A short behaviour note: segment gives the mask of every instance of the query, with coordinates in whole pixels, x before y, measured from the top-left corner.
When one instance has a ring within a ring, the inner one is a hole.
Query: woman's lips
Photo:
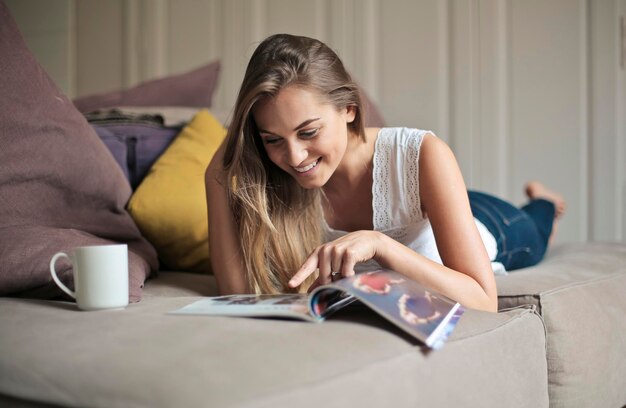
[[[308,165],[300,167],[294,167],[294,170],[299,173],[305,173],[311,170],[316,167],[320,160],[320,158],[319,157],[316,161]]]

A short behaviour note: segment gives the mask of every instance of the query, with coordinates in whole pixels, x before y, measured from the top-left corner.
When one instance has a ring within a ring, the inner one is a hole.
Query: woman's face
[[[355,118],[355,110],[352,106],[339,111],[332,105],[324,102],[318,94],[303,87],[289,86],[280,91],[275,97],[263,99],[256,103],[252,113],[267,153],[271,161],[294,178],[304,188],[318,188],[324,186],[340,165],[345,154],[348,143],[348,126]]]

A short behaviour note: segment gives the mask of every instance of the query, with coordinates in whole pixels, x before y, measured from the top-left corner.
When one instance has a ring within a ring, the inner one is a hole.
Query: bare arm
[[[426,136],[421,147],[419,168],[420,180],[420,195],[423,207],[431,223],[440,256],[445,266],[436,264],[430,268],[417,268],[412,272],[417,275],[417,279],[470,307],[493,311],[497,311],[497,290],[490,262],[472,214],[465,184],[455,157],[446,143],[433,136]]]
[[[382,266],[396,271],[471,308],[497,312],[497,295],[495,281],[487,254],[472,215],[465,185],[457,162],[449,148],[444,142],[434,137],[426,136],[421,147],[419,168],[422,205],[430,220],[443,265],[434,262],[381,233],[374,231],[356,231],[317,248],[294,276],[289,285],[297,286],[319,266],[320,276],[314,285],[330,283],[330,271],[340,271],[343,276],[352,276],[355,263],[373,258]]]
[[[216,153],[209,165],[205,174],[209,227],[209,244],[211,265],[217,282],[220,295],[250,293],[245,277],[242,262],[240,244],[237,238],[236,229],[236,224],[228,203],[227,193],[224,187],[225,181],[223,175],[223,144]]]

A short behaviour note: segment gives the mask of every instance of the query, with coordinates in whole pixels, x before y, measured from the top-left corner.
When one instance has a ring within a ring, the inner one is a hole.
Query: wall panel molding
[[[328,35],[328,23],[329,15],[328,11],[329,9],[328,0],[314,0],[315,8],[314,21],[315,27],[314,31],[315,37],[323,41],[327,41]]]
[[[208,46],[208,52],[209,56],[204,62],[209,62],[219,58],[221,62],[221,76],[224,71],[226,66],[223,58],[227,45],[224,40],[224,33],[225,27],[228,23],[224,19],[224,0],[209,0],[209,6],[208,15],[203,17],[208,21],[208,38],[206,39]],[[214,98],[215,104],[222,109],[229,109],[234,104],[236,95],[230,92],[224,81],[219,81]]]
[[[511,155],[510,146],[508,142],[509,135],[511,134],[510,127],[509,63],[510,55],[510,21],[508,0],[498,0],[497,5],[497,62],[498,66],[497,87],[497,100],[496,104],[499,108],[498,120],[495,128],[498,147],[496,151],[498,166],[496,173],[495,191],[504,197],[512,196],[510,174],[508,163],[510,163]]]
[[[68,29],[67,40],[68,48],[67,67],[68,87],[66,90],[67,95],[72,98],[76,95],[77,89],[77,75],[76,71],[77,65],[77,46],[76,37],[77,39],[76,30],[77,32],[76,23],[76,0],[68,0]]]
[[[590,43],[589,12],[589,0],[579,0],[579,51],[580,65],[579,69],[580,75],[579,81],[580,90],[579,97],[580,123],[579,144],[580,142],[579,171],[578,177],[581,182],[578,197],[580,203],[579,240],[584,240],[588,238],[589,234],[589,222],[591,221],[589,197],[589,193],[591,180],[590,165],[589,166],[590,157],[589,153],[591,132],[590,125],[590,114],[589,95],[590,69],[589,48]]]
[[[613,0],[602,2],[590,2],[590,29],[589,58],[590,62],[589,107],[590,111],[589,124],[589,180],[588,197],[589,203],[588,238],[595,240],[625,240],[624,234],[625,192],[624,142],[623,123],[626,111],[622,98],[624,94],[622,79],[624,74],[619,62],[619,16],[623,14],[619,6],[620,0]]]
[[[616,178],[614,185],[616,193],[616,218],[614,224],[618,226],[618,231],[615,235],[615,239],[620,240],[626,243],[626,0],[614,0],[614,15],[618,21],[615,25],[614,38],[619,38],[614,47],[615,57],[614,59],[616,92],[615,103],[615,129],[614,134],[616,138],[615,160]]]
[[[493,192],[519,204],[524,201],[520,183],[536,177],[564,193],[571,206],[559,233],[562,240],[626,240],[626,70],[620,67],[620,16],[626,16],[626,0],[552,0],[471,0],[460,2],[454,0],[385,2],[378,0],[206,0],[111,0],[106,2],[66,0],[70,11],[57,19],[67,19],[67,55],[44,50],[43,59],[64,58],[65,70],[58,78],[71,96],[115,89],[164,75],[182,72],[219,58],[223,66],[213,106],[221,110],[232,109],[248,59],[260,40],[277,30],[315,36],[339,52],[351,73],[381,109],[390,126],[413,126],[435,130],[454,150],[469,187]],[[106,58],[106,67],[98,62]]]
[[[478,162],[474,173],[478,175],[476,182],[478,188],[506,197],[510,194],[507,187],[511,184],[509,178],[510,153],[507,148],[507,140],[510,135],[508,124],[509,107],[508,60],[509,39],[508,9],[506,0],[490,1],[480,0],[478,9],[480,30],[476,39],[478,43],[476,47],[479,51],[477,69],[479,74],[478,85],[479,90],[478,111],[476,115],[479,119],[479,125],[475,130],[479,148],[474,162]]]
[[[376,102],[379,100],[379,79],[380,73],[379,44],[379,20],[380,16],[379,9],[380,5],[379,0],[365,0],[356,6],[355,10],[357,17],[355,23],[358,30],[356,35],[355,44],[358,50],[357,61],[357,66],[361,67],[360,79],[360,83],[367,91],[370,98]]]
[[[480,105],[480,79],[477,75],[478,69],[476,65],[480,63],[479,45],[476,40],[478,27],[478,1],[470,2],[453,2],[451,9],[450,61],[451,77],[450,89],[451,93],[451,117],[450,138],[449,142],[456,155],[467,185],[471,188],[477,188],[479,184],[477,169],[479,165],[474,159],[476,150],[480,149],[478,136],[480,127],[479,109]]]
[[[143,27],[141,30],[141,41],[140,54],[142,57],[142,80],[167,75],[170,71],[167,63],[168,47],[168,22],[167,18],[168,4],[168,0],[142,0],[141,6],[142,10],[140,22]]]
[[[123,31],[122,35],[123,39],[121,44],[123,52],[122,80],[124,86],[130,86],[139,82],[142,78],[141,72],[142,72],[141,66],[142,62],[139,54],[137,51],[140,47],[140,38],[139,28],[141,24],[140,19],[140,0],[128,0],[122,4],[124,21],[122,27]]]
[[[168,36],[168,21],[167,17],[168,7],[168,0],[127,0],[122,3],[122,42],[120,46],[123,58],[122,67],[122,74],[123,86],[131,86],[146,80],[167,75],[169,71],[167,58],[169,45]]]
[[[268,34],[267,23],[267,16],[266,14],[268,9],[267,0],[258,0],[250,3],[249,14],[247,14],[250,20],[250,29],[249,38],[253,41],[260,41],[265,38]]]
[[[469,59],[469,72],[468,76],[469,80],[469,121],[470,137],[461,139],[466,141],[464,150],[467,154],[466,160],[467,162],[466,169],[469,169],[468,178],[470,186],[474,188],[482,188],[483,183],[482,174],[482,168],[485,163],[482,159],[482,154],[487,146],[485,134],[484,136],[483,131],[482,120],[483,94],[484,90],[482,72],[482,33],[483,27],[481,21],[481,0],[475,0],[470,3],[469,12],[469,34],[468,38],[470,42]]]
[[[451,101],[452,97],[451,92],[451,73],[450,68],[451,54],[451,43],[452,33],[450,9],[450,0],[441,0],[437,2],[438,8],[437,12],[438,28],[438,67],[440,74],[438,77],[439,102],[438,107],[438,116],[437,120],[438,126],[437,130],[441,138],[447,141],[449,140],[452,126],[451,119]]]

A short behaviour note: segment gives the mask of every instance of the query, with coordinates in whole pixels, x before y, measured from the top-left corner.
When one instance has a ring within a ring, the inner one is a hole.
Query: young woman
[[[471,308],[497,311],[497,295],[492,260],[509,270],[535,264],[542,258],[557,218],[564,210],[564,202],[559,196],[535,181],[527,185],[528,205],[520,210],[490,195],[467,191],[457,163],[449,147],[431,132],[405,128],[364,128],[361,102],[357,85],[351,80],[338,56],[325,44],[310,38],[281,34],[269,37],[261,43],[251,57],[237,100],[227,138],[207,169],[206,178],[211,260],[220,293],[257,293],[304,292],[318,285],[365,270],[382,267],[392,269]]]

